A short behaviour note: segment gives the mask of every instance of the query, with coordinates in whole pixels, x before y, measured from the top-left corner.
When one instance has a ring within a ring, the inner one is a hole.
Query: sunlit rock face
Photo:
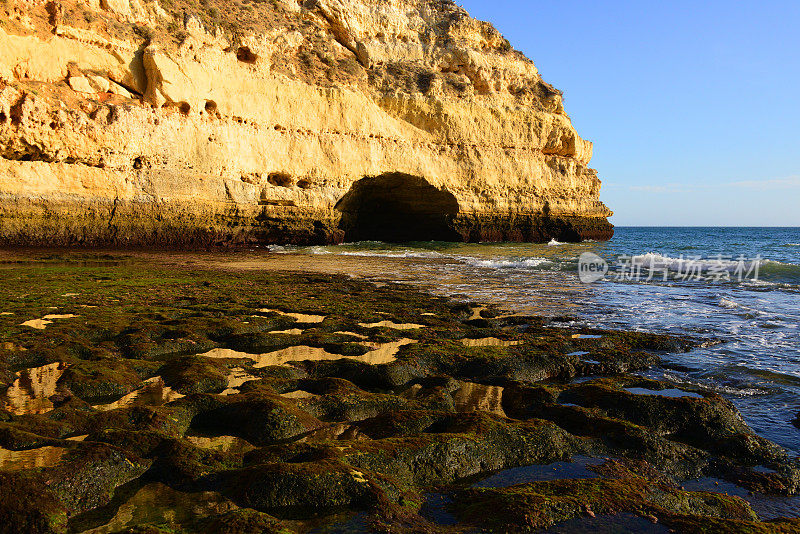
[[[264,243],[320,244],[357,239],[407,240],[432,239],[468,241],[608,239],[614,231],[606,218],[612,214],[599,200],[600,182],[589,165],[593,144],[580,138],[563,110],[561,93],[543,81],[533,63],[518,52],[488,23],[477,21],[451,1],[393,0],[287,0],[252,3],[170,1],[169,7],[146,1],[58,2],[11,0],[0,6],[0,200],[0,242],[4,244],[190,245]]]

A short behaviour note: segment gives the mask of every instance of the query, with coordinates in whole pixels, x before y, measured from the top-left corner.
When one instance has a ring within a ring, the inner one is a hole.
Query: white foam
[[[746,396],[753,396],[770,395],[770,390],[751,387],[738,387],[721,384],[710,380],[703,380],[691,379],[687,377],[682,377],[669,373],[664,373],[663,378],[679,385],[688,385],[701,388],[702,390],[731,395]]]
[[[546,244],[549,246],[556,246],[566,244],[561,242],[559,242],[554,238],[549,242]]]
[[[336,246],[342,247],[355,246],[379,246],[387,244],[381,241],[371,240],[366,240],[364,241],[352,242],[348,242],[342,243]]]
[[[780,284],[773,282],[758,279],[756,280],[749,280],[743,281],[743,285],[753,287],[775,287],[773,286],[791,288],[792,286],[788,284]]]
[[[447,257],[447,255],[434,251],[418,251],[405,249],[401,250],[384,251],[366,250],[342,250],[336,247],[312,246],[305,250],[310,254],[319,255],[329,255],[359,257],[374,257],[397,258],[428,258],[426,259]]]
[[[740,308],[742,307],[742,305],[728,298],[724,297],[722,297],[719,302],[719,304],[721,307],[729,309]]]
[[[549,259],[533,257],[520,260],[514,260],[496,259],[484,260],[472,258],[464,258],[465,262],[475,267],[498,269],[529,268],[537,267],[542,265],[552,263]]]
[[[357,251],[337,252],[338,255],[346,256],[367,257],[407,258],[438,258],[443,257],[446,255],[433,251],[416,251],[404,250],[402,251],[388,251],[384,252],[370,251]]]

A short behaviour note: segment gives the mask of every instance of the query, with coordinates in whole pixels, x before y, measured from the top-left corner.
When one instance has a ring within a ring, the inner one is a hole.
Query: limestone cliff
[[[243,0],[160,0],[1,0],[0,5],[0,244],[179,245],[268,242],[325,243],[362,239],[545,240],[606,239],[612,235],[608,209],[598,200],[600,181],[589,165],[593,145],[579,137],[563,109],[561,93],[543,81],[533,63],[513,48],[490,24],[475,20],[450,0]]]

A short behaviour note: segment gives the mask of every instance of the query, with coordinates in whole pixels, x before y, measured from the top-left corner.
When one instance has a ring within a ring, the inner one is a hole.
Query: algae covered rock
[[[227,400],[217,407],[198,414],[192,421],[192,426],[199,430],[229,435],[237,435],[255,444],[270,444],[297,437],[323,425],[319,420],[297,408],[293,403],[278,396],[255,392],[238,396],[243,397]]]
[[[107,361],[81,361],[69,366],[59,380],[59,386],[67,388],[76,396],[88,402],[99,401],[115,397],[120,397],[141,386],[142,380],[132,367],[124,361],[113,358]]]
[[[241,470],[231,471],[221,476],[220,487],[222,492],[241,505],[263,511],[287,509],[295,509],[306,514],[344,507],[364,509],[376,504],[378,500],[378,492],[374,486],[362,473],[335,462],[323,462],[263,464]]]
[[[47,534],[56,533],[62,533],[67,531],[68,510],[59,500],[57,496],[44,484],[44,480],[40,476],[9,473],[0,473],[0,532],[7,534],[26,532]]]
[[[125,483],[140,477],[147,469],[150,463],[120,449],[102,444],[87,443],[71,449],[56,466],[47,469],[42,473],[46,485],[71,512],[82,512],[106,504],[112,497],[116,488]]]
[[[190,356],[172,360],[159,369],[158,373],[163,379],[165,384],[181,394],[187,395],[195,393],[218,392],[226,388],[228,381],[228,371],[227,366],[220,362],[209,358],[195,357]]]
[[[227,513],[218,515],[204,520],[198,521],[198,526],[201,531],[210,532],[215,532],[221,534],[243,534],[247,533],[268,534],[281,534],[287,532],[286,528],[282,526],[279,520],[267,514],[262,513],[252,509],[238,509]]]

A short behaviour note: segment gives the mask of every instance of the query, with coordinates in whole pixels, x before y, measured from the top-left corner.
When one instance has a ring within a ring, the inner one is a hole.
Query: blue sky
[[[544,79],[564,91],[565,107],[580,135],[594,142],[594,166],[603,181],[601,198],[616,213],[611,222],[618,225],[800,226],[800,1],[695,1],[649,2],[607,1],[463,0],[459,2],[476,18],[490,21],[519,49],[534,61]]]

